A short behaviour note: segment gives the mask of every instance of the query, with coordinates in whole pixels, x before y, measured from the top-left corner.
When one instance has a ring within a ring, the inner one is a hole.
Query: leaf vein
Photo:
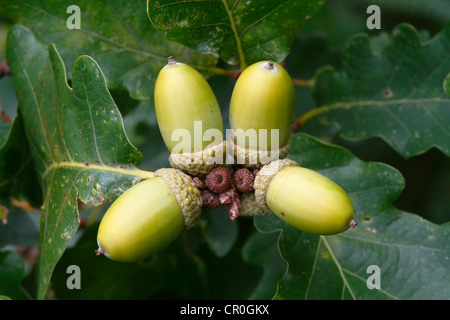
[[[306,300],[309,293],[310,287],[311,289],[312,279],[313,279],[316,268],[317,260],[318,260],[319,250],[322,238],[319,238],[319,242],[317,243],[316,252],[314,257],[314,261],[311,270],[311,275],[309,278],[308,286],[307,286],[305,294],[305,300]]]
[[[59,208],[58,212],[53,213],[57,217],[55,225],[58,226],[63,215],[62,212],[64,211],[67,201],[69,198],[71,194],[71,189],[74,187],[76,179],[81,173],[81,171],[79,171],[74,177],[69,188],[67,190],[67,194],[66,194],[62,203],[58,204]],[[56,227],[52,227],[53,231],[51,235],[48,235],[47,239],[54,239],[57,229]],[[52,180],[50,182],[51,186],[55,185],[57,184],[52,181],[55,175],[54,173]]]
[[[405,98],[408,98],[413,94],[421,90],[418,90],[421,88],[429,82],[437,72],[443,70],[443,67],[442,67],[448,60],[450,56],[450,51],[445,57],[445,58],[441,60],[440,64],[437,66],[436,67],[420,85],[415,91],[411,91],[411,93]]]
[[[172,3],[171,3],[160,5],[159,9],[160,8],[166,8],[172,6],[176,6],[185,5],[183,4],[178,2],[174,2]],[[222,0],[190,0],[187,2],[193,3],[210,2],[222,2]]]
[[[393,247],[401,248],[414,249],[420,249],[427,250],[448,252],[448,248],[437,248],[427,247],[420,245],[412,245],[393,243],[389,243],[380,241],[376,241],[368,239],[355,237],[347,235],[341,234],[340,234],[336,236],[339,237],[350,239],[356,241],[360,241],[382,246]]]
[[[230,20],[231,27],[235,40],[238,54],[241,67],[242,71],[246,69],[247,65],[246,66],[245,56],[242,47],[241,41],[236,27],[232,13],[229,8],[227,3],[226,0],[221,0],[222,4],[223,4],[228,16],[229,22]]]
[[[346,278],[344,274],[344,271],[342,267],[334,253],[331,247],[328,243],[324,236],[320,236],[320,237],[323,241],[327,249],[336,265],[341,276],[345,286],[349,291],[350,294],[355,301],[356,299],[356,297]]]
[[[450,103],[450,99],[443,98],[439,97],[435,97],[431,98],[411,99],[399,99],[386,101],[368,100],[362,100],[347,102],[339,102],[323,105],[319,107],[311,109],[302,115],[297,121],[300,125],[304,125],[307,121],[313,117],[324,113],[330,111],[343,108],[344,109],[349,109],[353,107],[363,107],[380,106],[380,107],[392,105],[403,104],[414,104],[429,103],[433,102],[438,103],[443,103],[447,104]]]
[[[124,175],[136,176],[144,179],[148,179],[153,177],[153,172],[142,170],[135,168],[134,169],[126,168],[115,167],[104,165],[99,165],[91,164],[87,166],[85,163],[63,161],[65,162],[56,162],[49,166],[42,176],[44,178],[53,171],[61,167],[72,168],[81,168],[85,170],[94,170],[117,173]]]
[[[85,77],[83,77],[83,87],[85,95],[85,100],[88,107],[89,111],[90,120],[92,128],[94,143],[95,150],[99,161],[103,166],[104,164],[102,158],[98,149],[97,140],[97,135],[95,125],[93,120],[91,103],[88,95],[85,80],[84,82]]]
[[[20,69],[22,70],[25,77],[28,85],[31,90],[33,99],[34,105],[36,108],[38,115],[42,132],[44,136],[44,139],[49,155],[52,156],[52,154],[50,146],[47,137],[47,133],[44,124],[41,112],[37,98],[35,90],[28,73],[28,69],[23,66],[22,62],[19,57],[20,57],[19,53],[17,51],[15,46],[13,46],[14,53],[17,58],[17,60],[20,65]],[[44,166],[47,167],[47,163],[43,159]]]
[[[367,279],[345,268],[341,269],[346,273],[353,277],[366,283]],[[381,288],[376,290],[380,292],[381,292],[387,296],[391,298],[396,300],[400,300],[400,298],[386,291]]]
[[[436,118],[429,108],[424,107],[426,113],[428,113],[432,119],[436,124],[445,134],[445,135],[450,136],[450,132],[443,126],[442,125]]]
[[[79,31],[94,37],[118,47],[130,52],[160,60],[166,60],[167,58],[154,53],[149,52],[130,47],[120,43],[118,43],[112,39],[93,31],[86,28],[81,28]],[[55,19],[61,22],[62,21],[65,26],[66,20],[62,19],[57,16],[52,15],[46,11],[38,7],[30,5],[26,3],[18,1],[23,5],[47,15],[50,17]],[[72,32],[70,29],[65,32]]]
[[[290,0],[288,0],[281,4],[277,7],[267,13],[242,30],[239,36],[242,37],[242,35],[250,29],[254,27],[255,25],[260,23],[267,17],[278,10],[279,9],[290,2]]]

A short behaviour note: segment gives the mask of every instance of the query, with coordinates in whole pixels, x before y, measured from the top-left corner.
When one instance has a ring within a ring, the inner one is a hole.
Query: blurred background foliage
[[[254,288],[264,271],[244,258],[241,253],[249,236],[256,237],[252,221],[243,219],[237,224],[222,222],[220,235],[216,233],[218,229],[200,228],[179,239],[169,249],[167,254],[148,264],[119,264],[93,254],[87,255],[96,236],[97,224],[108,205],[94,208],[80,204],[80,216],[83,226],[55,270],[53,280],[54,284],[52,294],[59,298],[87,298],[100,299],[117,298],[138,299],[161,298],[270,298],[274,291],[255,294]],[[421,0],[327,0],[321,10],[307,22],[295,39],[291,52],[286,61],[286,67],[293,78],[309,80],[321,66],[332,65],[338,70],[341,66],[341,54],[349,37],[361,32],[377,37],[390,32],[400,23],[406,22],[412,24],[421,34],[423,40],[430,38],[442,29],[450,17],[450,1],[442,0],[425,1]],[[394,204],[399,209],[415,213],[437,224],[450,221],[450,159],[436,149],[408,159],[403,158],[379,138],[357,141],[343,140],[331,133],[325,140],[345,147],[362,160],[384,162],[398,169],[406,179],[406,187]],[[154,114],[152,101],[134,101],[126,91],[111,91],[113,97],[122,113],[127,133],[132,143],[143,152],[142,169],[151,170],[168,166],[168,153],[161,138]],[[26,218],[19,218],[16,211],[10,212],[9,220],[25,219],[24,228],[20,234],[28,234],[14,244],[26,262],[23,272],[25,292],[15,292],[15,298],[34,297],[33,267],[37,253],[31,244],[36,246],[39,210],[18,209],[28,211]],[[223,111],[224,125],[228,127],[228,105],[235,79],[221,76],[212,76],[209,81]],[[16,111],[17,102],[11,76],[0,78],[0,107],[13,117]],[[65,266],[77,263],[83,271],[83,291],[68,291],[65,285],[67,276]],[[315,106],[310,87],[296,86],[296,116],[301,115]],[[368,30],[366,26],[367,15],[366,10],[371,3],[381,7],[381,30]],[[11,22],[0,15],[0,61],[5,60],[5,41]],[[274,249],[275,279],[283,271],[284,263]],[[100,280],[107,284],[112,278],[123,280],[104,288],[96,287]],[[176,272],[181,264],[190,277],[184,277]],[[139,286],[129,292],[128,281],[132,281]],[[190,254],[193,247],[202,260]],[[149,117],[141,117],[144,111]],[[93,286],[88,285],[94,277]]]

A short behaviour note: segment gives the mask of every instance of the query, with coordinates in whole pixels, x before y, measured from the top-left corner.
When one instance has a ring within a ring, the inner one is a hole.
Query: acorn
[[[171,166],[195,176],[205,174],[215,167],[223,163],[225,158],[225,144],[223,140],[223,124],[221,112],[216,98],[209,84],[199,72],[186,64],[175,61],[169,56],[167,65],[160,71],[155,84],[154,95],[155,108],[157,120],[162,137],[170,153],[169,160]]]
[[[201,211],[202,202],[200,193],[190,176],[177,169],[169,168],[158,170],[154,173],[154,177],[140,182],[130,188],[115,200],[103,217],[99,226],[97,238],[98,246],[97,255],[103,254],[112,260],[123,262],[135,262],[151,256],[167,247],[179,236],[183,229],[189,229],[194,226]]]
[[[272,162],[261,169],[256,176],[254,185],[256,202],[260,207],[271,211],[279,218],[295,228],[313,234],[326,235],[337,234],[357,225],[354,219],[355,210],[347,193],[336,183],[318,172],[299,166],[294,160],[285,159]]]
[[[237,163],[250,167],[257,168],[274,160],[285,158],[289,152],[289,140],[294,119],[295,105],[295,94],[293,82],[287,71],[280,65],[271,61],[262,61],[254,64],[245,69],[239,77],[234,87],[230,103],[229,120],[232,134],[228,136],[228,152],[232,154]]]

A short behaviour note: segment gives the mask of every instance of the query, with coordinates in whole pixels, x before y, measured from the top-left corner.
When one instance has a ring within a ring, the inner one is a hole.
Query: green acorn
[[[143,181],[130,188],[114,201],[102,219],[98,231],[97,240],[99,248],[96,254],[103,254],[112,260],[123,262],[134,262],[148,257],[164,249],[176,239],[183,229],[192,228],[201,212],[201,199],[200,192],[196,187],[191,177],[177,169],[169,168],[157,170],[152,178]]]
[[[340,233],[351,227],[357,226],[354,220],[355,211],[351,201],[347,194],[341,187],[331,180],[315,171],[301,167],[294,160],[284,159],[272,162],[261,169],[256,176],[254,184],[256,201],[260,207],[271,211],[279,218],[299,230],[314,234],[327,235]]]
[[[292,130],[295,108],[295,93],[292,79],[283,67],[271,61],[261,61],[250,66],[243,71],[236,83],[231,97],[229,114],[230,126],[234,133],[229,136],[229,146],[228,153],[232,152],[238,164],[243,164],[249,167],[259,167],[273,160],[285,158],[289,152],[289,138]]]
[[[223,163],[225,156],[225,143],[223,143],[223,124],[221,112],[216,98],[208,83],[200,73],[188,65],[174,61],[170,56],[168,63],[160,72],[155,83],[154,98],[157,121],[164,141],[168,149],[171,153],[169,159],[171,166],[193,175],[207,174],[212,168]]]

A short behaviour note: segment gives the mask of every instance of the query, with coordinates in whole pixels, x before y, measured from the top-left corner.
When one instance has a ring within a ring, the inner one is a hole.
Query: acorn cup
[[[149,257],[170,245],[180,234],[185,229],[190,229],[195,223],[201,212],[202,203],[200,193],[190,176],[177,169],[169,168],[156,170],[154,177],[140,182],[129,189],[116,199],[107,211],[101,221],[98,231],[97,240],[98,246],[97,255],[103,254],[112,260],[123,262],[135,262]]]
[[[154,98],[157,121],[164,141],[170,153],[169,160],[171,166],[194,176],[206,174],[215,167],[224,163],[226,152],[223,140],[223,124],[221,112],[216,98],[208,83],[200,73],[188,65],[174,61],[172,57],[168,57],[168,64],[160,72],[155,83]]]
[[[232,134],[228,136],[228,144],[227,151],[235,160],[237,164],[242,164],[248,167],[257,168],[274,160],[285,158],[289,152],[289,138],[292,130],[295,108],[295,93],[292,79],[283,67],[273,61],[262,61],[254,64],[245,69],[239,77],[234,87],[230,103],[229,114],[229,120]]]
[[[328,178],[315,171],[299,166],[294,160],[285,159],[272,162],[261,169],[256,176],[254,184],[255,194],[255,200],[261,210],[271,211],[279,218],[295,228],[312,234],[327,235],[340,233],[351,227],[355,227],[356,223],[354,219],[355,211],[349,196],[340,186]]]
[[[272,212],[265,206],[260,206],[256,200],[255,194],[254,190],[250,192],[245,192],[241,194],[240,199],[241,209],[239,215],[241,217],[245,217],[261,215],[265,215],[272,214]]]

